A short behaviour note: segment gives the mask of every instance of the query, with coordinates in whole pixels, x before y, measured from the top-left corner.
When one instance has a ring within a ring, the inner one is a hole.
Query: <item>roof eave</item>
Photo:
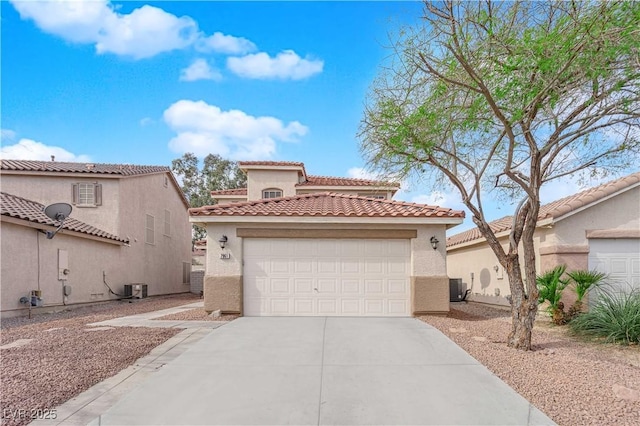
[[[1,215],[1,221],[31,228],[43,231],[55,231],[57,227],[37,222],[5,215]],[[120,246],[126,246],[128,242],[94,235],[62,228],[58,233],[59,234],[73,236],[81,238],[93,240]]]
[[[204,226],[209,223],[275,223],[304,224],[321,223],[325,224],[330,223],[337,224],[341,223],[382,224],[400,224],[423,225],[427,224],[450,225],[457,225],[463,222],[463,218],[457,217],[426,217],[382,216],[375,217],[367,216],[324,216],[320,215],[310,216],[301,216],[297,215],[289,216],[234,215],[214,216],[204,216],[198,215],[189,217],[190,223],[197,224]]]

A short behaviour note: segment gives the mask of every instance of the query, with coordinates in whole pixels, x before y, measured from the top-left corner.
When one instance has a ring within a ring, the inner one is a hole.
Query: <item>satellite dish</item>
[[[70,214],[72,210],[72,206],[66,203],[55,203],[45,207],[44,211],[45,215],[51,219],[55,222],[60,222],[59,227],[53,232],[49,230],[46,234],[48,239],[52,239],[62,228],[65,220]]]

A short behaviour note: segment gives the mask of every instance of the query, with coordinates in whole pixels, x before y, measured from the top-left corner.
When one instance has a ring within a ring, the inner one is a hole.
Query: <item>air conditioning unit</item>
[[[460,302],[463,298],[463,284],[461,278],[449,278],[450,296],[450,302]]]
[[[124,291],[125,297],[131,298],[135,298],[139,299],[146,298],[148,295],[147,284],[139,283],[128,284],[124,285]]]

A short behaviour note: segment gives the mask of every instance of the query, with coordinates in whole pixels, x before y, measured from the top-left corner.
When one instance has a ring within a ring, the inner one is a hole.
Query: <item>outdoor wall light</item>
[[[439,241],[435,236],[433,236],[430,238],[430,242],[433,249],[436,250],[438,245]]]
[[[222,236],[218,241],[221,249],[224,249],[226,246],[227,241],[228,243],[228,239],[226,235],[222,235]]]

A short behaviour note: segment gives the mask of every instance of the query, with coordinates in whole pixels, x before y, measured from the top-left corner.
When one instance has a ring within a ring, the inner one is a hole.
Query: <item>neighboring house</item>
[[[640,288],[640,172],[638,172],[541,206],[534,238],[536,253],[536,270],[541,273],[561,264],[567,265],[568,270],[583,269],[595,269],[609,274],[609,280],[619,289]],[[508,277],[478,229],[474,229],[452,236],[447,240],[447,268],[450,278],[461,278],[471,292],[471,300],[495,304],[507,305],[510,292]],[[508,247],[508,237],[512,224],[512,216],[493,221],[489,224],[505,248]],[[564,292],[568,302],[574,296],[569,292]]]
[[[1,310],[3,316],[19,314],[25,307],[18,301],[32,290],[40,290],[44,307],[103,301],[118,298],[109,292],[109,286],[116,294],[123,294],[125,284],[146,283],[148,296],[189,291],[191,260],[191,227],[188,220],[188,204],[169,167],[9,160],[1,160],[2,184],[1,247],[2,253],[2,283]],[[51,240],[42,231],[53,229],[53,222],[42,213],[44,206],[61,202],[71,204],[73,209],[62,230]],[[67,296],[63,296],[63,284],[72,290]],[[65,269],[69,270],[67,274],[58,274]]]
[[[204,285],[205,309],[254,316],[405,316],[430,312],[446,313],[449,309],[449,285],[446,269],[445,233],[447,228],[461,223],[465,213],[444,208],[390,200],[400,186],[392,183],[359,179],[308,176],[302,163],[282,162],[240,162],[239,166],[247,175],[247,189],[211,192],[220,204],[190,210],[191,222],[207,228],[207,255]]]

